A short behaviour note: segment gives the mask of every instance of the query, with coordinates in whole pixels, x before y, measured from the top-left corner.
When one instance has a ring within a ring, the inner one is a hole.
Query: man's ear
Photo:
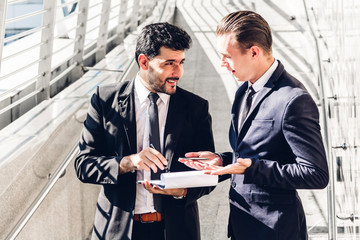
[[[149,59],[145,56],[147,55],[141,54],[138,57],[138,59],[139,65],[142,70],[147,70],[148,68],[149,63]]]
[[[260,52],[260,48],[258,46],[254,45],[250,47],[250,49],[252,57],[258,57]]]

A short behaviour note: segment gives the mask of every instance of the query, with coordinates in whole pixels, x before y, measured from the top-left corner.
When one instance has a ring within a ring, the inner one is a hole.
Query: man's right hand
[[[185,154],[185,158],[198,158],[196,157],[202,158],[206,158],[209,160],[192,160],[180,158],[179,157],[179,162],[180,162],[191,168],[198,170],[202,170],[209,169],[209,167],[218,166],[222,166],[223,164],[222,160],[219,155],[216,154],[208,151],[204,151],[200,152],[190,152]]]
[[[164,165],[167,165],[167,161],[161,153],[154,149],[149,147],[145,148],[145,149],[138,153],[123,157],[120,162],[120,174],[123,174],[133,170],[143,170],[150,171],[150,169],[154,172],[156,173],[158,168],[159,168],[164,171]]]

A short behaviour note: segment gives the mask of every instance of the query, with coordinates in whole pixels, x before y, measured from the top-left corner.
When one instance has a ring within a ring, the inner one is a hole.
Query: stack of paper
[[[163,189],[183,188],[204,187],[209,186],[213,186],[217,185],[218,181],[218,176],[214,175],[204,174],[205,171],[187,171],[183,172],[178,172],[162,173],[160,179],[161,180],[153,180],[149,181],[152,185],[156,185]],[[139,181],[140,183],[144,181]]]

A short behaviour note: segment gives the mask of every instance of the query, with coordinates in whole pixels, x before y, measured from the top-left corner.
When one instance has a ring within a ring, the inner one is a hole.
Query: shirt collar
[[[264,86],[268,81],[272,75],[275,71],[278,65],[278,61],[275,59],[274,61],[267,71],[253,84],[249,81],[248,87],[250,87],[252,86],[255,92],[257,92],[263,88]]]
[[[148,99],[148,96],[150,92],[143,84],[140,77],[139,73],[138,73],[135,78],[135,92],[136,92],[139,99],[140,103],[141,104]],[[158,94],[160,98],[164,103],[165,105],[168,104],[170,97],[171,96],[165,93],[158,93]]]

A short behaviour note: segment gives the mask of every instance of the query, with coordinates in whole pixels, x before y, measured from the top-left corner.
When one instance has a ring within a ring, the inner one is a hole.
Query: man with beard
[[[158,179],[161,172],[168,170],[172,172],[191,170],[176,160],[187,152],[203,150],[214,151],[214,145],[211,127],[211,118],[208,111],[208,102],[196,95],[178,87],[177,83],[182,76],[186,50],[190,47],[191,38],[185,31],[167,22],[147,25],[138,37],[135,56],[140,70],[135,78],[129,81],[98,87],[92,98],[79,145],[80,152],[75,162],[75,167],[78,177],[82,182],[102,185],[98,200],[92,239],[131,239],[135,240],[190,239],[200,239],[199,221],[197,199],[210,192],[212,188],[171,189],[163,190],[151,186],[147,180]],[[135,184],[140,180],[144,180],[143,184]]]

